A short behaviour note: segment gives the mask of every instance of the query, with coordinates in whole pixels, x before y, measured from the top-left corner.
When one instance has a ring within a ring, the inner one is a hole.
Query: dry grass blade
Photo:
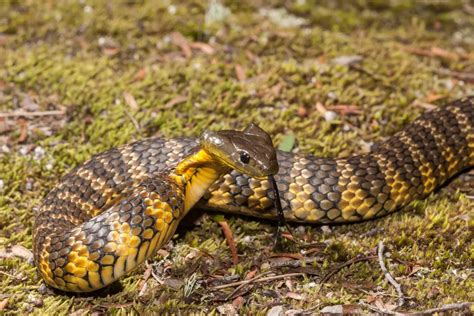
[[[237,249],[233,238],[233,234],[231,229],[226,221],[219,221],[219,224],[221,227],[231,252],[233,264],[236,265],[238,264],[238,260]]]
[[[379,241],[378,246],[378,259],[380,267],[384,274],[386,279],[394,286],[398,294],[399,298],[398,303],[398,307],[404,306],[405,302],[405,297],[402,290],[401,286],[393,277],[387,269],[384,262],[383,255],[384,249],[384,245],[382,241]]]
[[[37,111],[29,112],[20,110],[20,111],[9,112],[5,113],[0,113],[0,118],[21,117],[31,117],[50,116],[57,116],[64,115],[65,111],[58,110],[50,111]]]

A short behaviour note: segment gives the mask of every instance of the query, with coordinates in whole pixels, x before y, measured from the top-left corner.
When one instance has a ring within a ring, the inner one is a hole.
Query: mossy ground
[[[243,128],[253,120],[273,135],[277,144],[291,132],[296,136],[298,150],[324,156],[346,155],[366,150],[372,142],[383,140],[425,110],[423,106],[473,94],[474,86],[467,75],[474,72],[474,10],[468,1],[377,1],[373,0],[341,1],[269,1],[225,2],[222,8],[217,1],[157,1],[128,3],[83,1],[24,1],[0,4],[0,112],[6,113],[22,109],[39,111],[60,110],[65,114],[27,119],[0,118],[0,244],[3,254],[15,244],[30,248],[34,209],[61,176],[93,154],[124,143],[150,136],[198,135],[203,129]],[[240,265],[232,266],[229,250],[213,213],[180,227],[164,261],[156,260],[152,268],[161,274],[161,285],[153,276],[143,283],[145,266],[120,282],[121,288],[104,290],[96,296],[76,296],[42,290],[34,267],[23,258],[0,259],[0,313],[76,314],[102,312],[114,314],[154,312],[214,313],[231,303],[242,314],[263,314],[277,304],[289,309],[317,311],[327,305],[368,303],[389,306],[397,302],[395,289],[387,283],[376,260],[367,260],[348,266],[321,285],[318,280],[336,266],[358,256],[373,256],[378,241],[382,239],[391,255],[387,263],[408,296],[408,304],[401,310],[419,310],[449,303],[473,300],[473,182],[464,176],[427,198],[383,219],[361,224],[325,228],[293,225],[297,239],[314,244],[308,257],[317,255],[322,261],[308,268],[273,268],[271,263],[283,258],[271,258],[273,223],[225,215],[234,235],[240,257]],[[272,268],[277,274],[297,271],[310,272],[304,277],[257,284],[223,300],[235,287],[216,292],[202,282],[213,276],[236,275],[241,279],[256,268],[258,274]],[[352,109],[353,114],[337,116],[335,120],[325,120],[317,103],[328,109]],[[358,55],[363,59],[351,66],[337,57]],[[289,251],[299,252],[298,246],[289,244]]]

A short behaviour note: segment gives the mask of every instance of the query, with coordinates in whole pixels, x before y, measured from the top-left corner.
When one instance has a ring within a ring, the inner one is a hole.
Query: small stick
[[[391,311],[384,309],[380,309],[372,305],[365,303],[361,303],[359,304],[377,313],[386,315],[409,316],[416,316],[431,315],[437,313],[458,310],[469,310],[474,304],[474,302],[463,302],[459,303],[456,303],[444,305],[440,307],[420,311],[410,312],[397,312]]]
[[[150,277],[152,273],[152,265],[149,264],[147,260],[145,262],[146,269],[143,276],[142,285],[139,293],[138,296],[141,297],[144,295],[147,289],[147,282]]]
[[[135,128],[137,132],[139,132],[141,131],[141,127],[140,125],[130,112],[125,109],[124,110],[125,115],[129,118]]]
[[[385,277],[395,288],[397,292],[399,297],[398,306],[399,307],[403,306],[405,304],[405,300],[404,295],[402,291],[401,286],[393,277],[387,269],[384,262],[383,255],[384,249],[384,245],[382,241],[381,240],[378,244],[378,259],[380,267],[385,276]]]
[[[233,290],[230,294],[226,296],[225,301],[226,301],[232,297],[246,285],[250,283],[243,283]],[[254,282],[259,279],[263,277],[266,274],[260,274],[260,275],[250,279],[251,280]]]
[[[254,282],[254,283],[258,283],[275,280],[284,278],[289,277],[299,276],[303,276],[306,274],[304,273],[289,273],[287,274],[272,276],[264,278],[259,278],[263,275],[260,275],[256,277],[249,280],[246,280],[220,286],[217,286],[213,288],[211,288],[211,290],[224,289],[222,288],[232,287],[237,285],[246,284]]]
[[[232,261],[234,265],[238,265],[238,258],[237,251],[233,237],[232,231],[226,221],[220,221],[218,222],[221,227],[224,234],[232,255]]]
[[[24,111],[17,111],[5,113],[0,113],[0,118],[19,117],[32,117],[47,116],[51,116],[64,115],[66,111],[55,110],[57,111],[34,111],[30,112]]]
[[[460,72],[452,71],[448,69],[433,69],[433,72],[443,75],[450,76],[463,81],[470,82],[474,82],[474,75],[470,73],[464,72]]]
[[[320,282],[320,284],[326,283],[330,278],[336,274],[342,269],[345,267],[349,266],[358,262],[366,261],[370,260],[375,259],[378,257],[376,256],[365,256],[363,257],[357,257],[353,258],[342,264],[336,267],[336,268],[325,275]]]
[[[312,258],[308,258],[297,260],[291,260],[282,262],[278,262],[270,263],[271,268],[279,268],[286,267],[293,268],[297,268],[307,264],[312,264],[316,262],[320,262],[324,261],[322,257],[310,257]]]

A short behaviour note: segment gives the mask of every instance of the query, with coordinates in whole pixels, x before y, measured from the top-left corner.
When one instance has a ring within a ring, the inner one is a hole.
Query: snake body
[[[198,207],[265,218],[277,218],[273,205],[274,194],[268,180],[256,179],[235,171],[221,174],[210,167],[201,168],[199,176],[193,178],[192,185],[199,188],[191,204],[188,200],[190,190],[177,178],[172,176],[186,158],[193,154],[200,143],[194,138],[163,139],[149,138],[99,154],[71,172],[47,195],[35,221],[33,246],[36,266],[47,284],[66,291],[81,292],[91,291],[106,286],[139,265],[170,239],[179,223],[190,207],[199,199]],[[392,212],[431,193],[453,175],[474,165],[474,97],[468,97],[424,114],[369,153],[345,158],[320,158],[277,151],[279,171],[275,178],[280,191],[285,218],[290,221],[306,223],[348,223],[376,218]],[[198,155],[193,159],[208,159]]]

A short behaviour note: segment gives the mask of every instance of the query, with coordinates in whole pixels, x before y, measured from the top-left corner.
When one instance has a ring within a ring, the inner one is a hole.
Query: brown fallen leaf
[[[434,56],[438,56],[444,58],[455,61],[460,59],[461,57],[461,56],[457,54],[435,46],[431,48],[431,51]]]
[[[183,96],[179,95],[168,101],[164,106],[165,109],[168,109],[174,107],[174,106],[187,101],[188,98],[185,96]]]
[[[6,298],[1,301],[0,302],[0,311],[3,311],[6,307],[8,303],[8,298]]]
[[[152,265],[149,264],[147,260],[145,263],[146,265],[146,269],[143,275],[143,279],[141,280],[139,285],[140,289],[140,291],[138,295],[138,297],[140,297],[144,296],[147,290],[147,281],[150,277],[152,273]]]
[[[357,105],[351,105],[353,104],[348,105],[344,104],[340,104],[336,105],[329,106],[328,109],[342,115],[361,114],[362,112]]]
[[[8,38],[10,37],[6,36],[8,35],[0,34],[0,46],[6,45],[8,42]]]
[[[23,143],[27,140],[28,136],[28,126],[29,126],[28,122],[29,121],[22,117],[19,117],[17,120],[17,124],[20,130],[20,135],[19,133],[18,141],[19,143]]]
[[[232,302],[232,304],[236,310],[238,310],[244,305],[245,301],[245,299],[241,296],[239,296],[235,298]]]
[[[102,53],[107,56],[112,56],[116,55],[120,52],[120,48],[114,47],[103,47],[102,49]]]
[[[429,103],[418,100],[415,100],[413,103],[414,106],[423,108],[428,110],[432,110],[436,108],[436,105]]]
[[[425,98],[425,102],[430,103],[437,101],[441,99],[445,98],[445,96],[440,94],[434,93],[436,92],[430,92]]]
[[[297,253],[275,253],[270,255],[270,258],[289,258],[297,260],[304,259],[304,258],[301,254]]]
[[[192,57],[192,51],[190,45],[188,41],[181,33],[177,32],[173,32],[172,34],[171,32],[171,39],[172,43],[179,47],[186,58],[188,58]]]
[[[215,53],[215,49],[210,45],[202,42],[194,42],[189,45],[192,47],[192,48],[200,50],[206,54],[211,55]]]
[[[429,49],[418,48],[414,47],[402,47],[402,49],[410,53],[421,56],[428,57],[437,57],[447,59],[453,61],[457,61],[461,59],[469,59],[471,58],[469,54],[464,54],[452,52],[439,47],[434,46]]]
[[[277,83],[279,84],[274,85],[270,90],[273,96],[279,96],[283,87],[283,84],[281,83]]]
[[[346,315],[350,314],[352,315],[361,314],[360,306],[351,304],[346,304],[348,305],[339,305],[327,306],[323,308],[320,312],[322,314],[331,314]]]
[[[9,258],[18,257],[26,260],[29,261],[33,260],[33,253],[28,249],[20,245],[14,245],[10,250],[4,249],[0,249],[0,258]]]
[[[147,72],[147,68],[144,67],[137,71],[137,72],[134,77],[135,82],[136,81],[140,81],[144,80],[145,76],[146,78]]]
[[[258,270],[256,269],[249,271],[246,275],[244,279],[247,280],[252,279],[256,274]]]
[[[82,316],[88,314],[89,310],[90,309],[80,309],[76,310],[69,314],[69,316]]]
[[[221,227],[229,247],[231,252],[233,264],[236,265],[238,264],[238,258],[237,251],[233,237],[232,231],[226,221],[220,221],[218,222]]]
[[[245,73],[245,69],[239,64],[236,64],[235,66],[235,70],[236,76],[238,80],[238,81],[242,82],[246,80],[247,78]]]
[[[308,116],[308,112],[306,108],[303,106],[299,106],[297,110],[297,115],[302,118],[306,117]]]
[[[306,295],[293,292],[287,292],[285,296],[289,298],[291,298],[297,300],[304,300],[306,299]]]
[[[20,104],[21,109],[25,111],[30,112],[38,111],[40,107],[38,103],[33,100],[35,99],[28,94],[24,94]]]
[[[317,102],[315,105],[317,111],[321,113],[322,114],[326,113],[328,111],[324,105],[320,102]]]
[[[136,100],[131,93],[127,92],[124,92],[123,95],[126,103],[130,108],[130,109],[134,111],[138,109],[139,108],[138,104]]]

